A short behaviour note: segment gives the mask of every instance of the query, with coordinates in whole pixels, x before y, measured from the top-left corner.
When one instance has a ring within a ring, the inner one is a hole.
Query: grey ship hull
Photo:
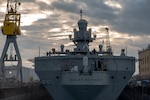
[[[91,58],[89,56],[89,62],[93,62],[93,59],[97,60],[101,59],[105,59],[105,60],[107,64],[107,70],[92,71],[92,74],[79,74],[79,72],[66,71],[62,71],[62,69],[61,68],[65,61],[68,61],[68,63],[75,62],[75,63],[80,65],[82,61],[82,56],[78,57],[77,56],[68,58],[62,57],[56,57],[52,56],[54,57],[44,57],[36,58],[35,60],[36,68],[36,72],[39,76],[45,87],[55,100],[116,100],[117,98],[124,88],[128,81],[131,77],[135,69],[134,68],[135,64],[134,66],[135,59],[132,57],[111,57],[107,58],[103,57]]]

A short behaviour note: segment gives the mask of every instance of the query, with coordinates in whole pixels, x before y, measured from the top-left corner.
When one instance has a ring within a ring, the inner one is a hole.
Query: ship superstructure
[[[81,17],[78,23],[79,30],[74,29],[74,36],[72,39],[72,35],[68,35],[70,39],[75,45],[74,51],[64,50],[64,45],[60,45],[61,51],[57,51],[53,47],[51,52],[48,52],[46,56],[38,57],[35,58],[35,70],[37,74],[46,88],[49,93],[53,98],[55,100],[116,100],[119,95],[124,88],[128,81],[131,77],[135,70],[135,58],[126,56],[123,48],[121,52],[120,56],[115,56],[113,55],[109,41],[108,42],[108,46],[106,51],[103,51],[103,47],[100,43],[99,47],[99,51],[89,49],[89,43],[94,41],[96,39],[96,35],[92,35],[92,31],[91,29],[87,30],[87,28],[88,22],[84,19],[82,19],[82,10],[81,13]],[[108,28],[105,29],[108,31]]]

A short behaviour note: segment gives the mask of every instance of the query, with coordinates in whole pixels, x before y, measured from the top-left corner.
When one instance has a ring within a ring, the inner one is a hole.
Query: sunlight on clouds
[[[60,22],[65,23],[67,22],[67,20],[63,20]]]
[[[48,34],[44,33],[42,33],[44,39],[45,37],[47,39],[48,38]]]
[[[36,0],[36,2],[43,2],[47,4],[51,4],[52,1],[56,1],[54,0]]]
[[[134,40],[138,40],[142,38],[139,36],[130,36],[127,38],[130,38]]]
[[[41,12],[38,5],[35,3],[23,3],[21,6],[21,23],[22,21],[21,26],[27,26],[32,24],[33,22],[38,20],[41,19],[48,18],[46,16],[50,14],[51,14],[51,12],[47,13],[47,11],[43,11]]]
[[[104,2],[105,4],[111,7],[121,9],[122,8],[121,4],[118,3],[110,0],[108,0]]]
[[[128,40],[136,40],[134,41],[141,39],[137,36],[130,36],[129,34],[125,34],[119,33],[115,31],[111,31],[110,29],[109,34],[109,36],[111,44],[116,46],[120,46],[120,44],[126,44]],[[99,32],[101,33],[97,33],[97,37],[95,43],[100,43],[104,42],[104,44],[105,44],[107,36],[107,33],[103,31]]]
[[[120,38],[125,37],[123,38],[128,37],[128,34],[124,34],[124,37],[123,34],[121,34],[117,32],[110,32],[113,34],[111,36],[114,38]]]
[[[129,35],[127,34],[123,34],[113,31],[110,32],[110,37],[113,38],[124,38],[128,39],[129,37]]]
[[[146,36],[149,38],[150,38],[150,36]]]
[[[140,40],[142,38],[139,36],[132,36],[126,33],[127,34],[124,34],[116,32],[110,32],[110,38],[114,39],[113,40],[121,38],[122,40],[122,38],[127,39],[131,39],[137,41],[135,40]]]
[[[49,35],[48,33],[42,33],[42,38],[47,39],[48,39]]]
[[[0,12],[6,13],[6,3],[2,4],[1,3]]]
[[[47,15],[47,16],[55,14],[53,12],[48,10],[49,11],[40,11],[44,14]]]
[[[102,25],[104,26],[99,25],[101,26],[92,26],[87,28],[90,29],[91,27],[92,31],[92,32],[101,33],[107,32],[106,31],[106,29],[104,29],[109,27],[107,26]]]
[[[55,40],[67,39],[66,38],[66,36],[59,36],[61,37],[56,37]]]
[[[74,0],[63,0],[66,2],[72,2]]]
[[[73,34],[69,32],[64,32],[66,33],[57,33],[50,35],[48,39],[64,39],[68,38],[69,40],[69,35],[73,35]]]
[[[60,32],[61,30],[61,28],[54,28],[52,29],[51,29],[47,32]]]
[[[37,14],[22,14],[21,21],[22,22],[21,26],[26,26],[31,25],[34,21],[38,21],[37,20],[46,18],[46,15],[44,14],[39,14],[41,13]]]
[[[65,24],[63,24],[62,28],[67,31],[73,31],[72,28],[69,28],[71,27]]]
[[[131,48],[129,49],[133,49],[131,50],[136,49],[135,51],[137,51],[138,46],[140,46],[142,42],[143,44],[145,42],[146,43],[149,41],[145,41],[143,38],[145,37],[130,35],[128,33],[124,34],[116,32],[111,32],[110,39],[112,45],[115,46],[123,48],[125,48],[125,46],[129,45],[127,46]]]
[[[31,3],[26,2],[28,3],[25,2],[21,4],[21,9],[20,7],[21,11],[21,14],[26,14],[35,13],[39,13],[39,9],[41,9],[38,7],[40,6],[35,3],[29,2]]]
[[[27,35],[26,32],[26,30],[21,30],[21,32],[23,35]]]
[[[56,35],[56,33],[50,36],[67,36],[73,33],[68,32],[65,32],[63,33],[57,33]]]
[[[91,27],[88,27],[89,30],[91,28],[92,29],[92,33],[95,32],[93,33],[97,32],[95,33],[99,32],[99,29],[101,28],[93,26]]]
[[[58,45],[56,43],[52,43],[54,45]]]
[[[66,47],[69,46],[74,46],[73,42],[70,42],[63,45]]]

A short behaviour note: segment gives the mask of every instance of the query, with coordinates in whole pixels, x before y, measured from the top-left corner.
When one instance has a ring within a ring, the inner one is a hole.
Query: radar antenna
[[[22,61],[19,50],[16,39],[17,39],[17,35],[21,35],[20,26],[20,22],[21,14],[18,12],[19,6],[22,4],[18,1],[20,0],[7,0],[7,13],[5,14],[5,18],[3,24],[3,26],[1,28],[2,33],[7,36],[4,48],[1,56],[0,63],[0,74],[4,80],[8,77],[7,76],[6,74],[7,70],[12,71],[13,69],[13,71],[15,70],[16,72],[15,79],[18,80],[20,79],[22,83]],[[7,51],[8,51],[9,46],[11,46],[13,44],[16,54],[12,55],[12,54],[9,55]],[[6,66],[7,63],[5,62],[18,62],[17,64],[10,68],[10,66]],[[9,56],[11,57],[8,57]]]

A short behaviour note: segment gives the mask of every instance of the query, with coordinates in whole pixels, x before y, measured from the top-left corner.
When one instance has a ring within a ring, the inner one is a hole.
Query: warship
[[[96,39],[96,35],[92,35],[92,31],[91,29],[87,29],[88,22],[84,19],[82,17],[82,9],[80,12],[80,18],[78,22],[78,30],[76,29],[73,30],[74,33],[74,37],[71,36],[73,35],[69,35],[69,39],[75,44],[75,47],[73,51],[63,49],[66,47],[62,44],[60,47],[61,51],[56,51],[54,47],[49,53],[48,51],[46,56],[35,57],[35,71],[39,77],[42,83],[54,100],[116,100],[121,93],[132,76],[135,70],[135,58],[130,56],[125,55],[125,49],[121,49],[120,55],[118,56],[113,55],[112,49],[110,45],[110,41],[107,41],[108,46],[107,44],[106,50],[103,49],[103,45],[102,44],[98,44],[99,50],[96,51],[95,49],[91,50],[89,48],[89,43],[94,41]],[[106,28],[106,29],[108,33],[108,28]]]

